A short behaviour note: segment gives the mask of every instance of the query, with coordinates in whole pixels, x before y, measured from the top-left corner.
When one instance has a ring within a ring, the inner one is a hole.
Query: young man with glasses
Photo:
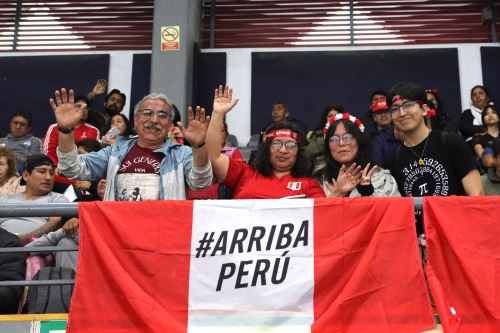
[[[204,189],[212,183],[212,169],[207,157],[204,145],[207,124],[204,109],[197,107],[194,115],[192,108],[188,109],[189,126],[186,130],[181,123],[177,123],[183,135],[191,144],[191,148],[184,145],[171,143],[167,136],[172,124],[172,103],[164,94],[152,93],[144,97],[136,106],[134,112],[134,122],[138,135],[137,140],[119,137],[115,143],[98,152],[78,155],[74,143],[73,129],[82,117],[81,110],[74,106],[74,93],[71,89],[68,95],[65,89],[55,92],[55,100],[51,99],[50,103],[55,113],[59,132],[59,143],[57,151],[59,159],[59,169],[66,177],[87,180],[106,179],[105,201],[118,200],[125,189],[129,193],[136,191],[142,200],[186,199],[186,184],[193,189]]]
[[[429,109],[428,103],[424,89],[417,85],[410,83],[396,85],[391,92],[391,105],[390,109],[393,122],[402,133],[404,137],[403,145],[396,153],[396,159],[392,174],[396,177],[402,194],[408,196],[421,196],[438,195],[442,196],[455,195],[483,195],[480,177],[474,159],[464,140],[459,136],[452,133],[445,134],[437,130],[429,130],[424,121],[424,117]]]
[[[10,133],[5,137],[0,139],[0,147],[7,147],[14,151],[17,158],[17,170],[20,175],[23,171],[25,162],[30,155],[41,153],[41,139],[34,137],[31,132],[31,123],[32,119],[31,115],[22,111],[18,111],[12,115],[10,123]]]
[[[397,180],[400,192],[403,196],[422,197],[420,196],[480,195],[484,194],[474,157],[464,141],[459,135],[452,133],[445,133],[438,130],[431,130],[425,125],[424,118],[430,108],[423,88],[415,84],[409,83],[403,83],[393,87],[390,94],[391,105],[390,109],[393,122],[404,138],[403,145],[396,151],[391,168],[391,173]],[[419,226],[419,233],[424,232]]]

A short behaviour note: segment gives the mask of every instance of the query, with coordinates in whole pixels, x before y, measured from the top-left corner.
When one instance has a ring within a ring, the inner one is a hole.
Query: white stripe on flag
[[[298,199],[294,200],[196,201],[193,208],[193,230],[191,248],[188,329],[189,333],[206,332],[249,332],[263,329],[269,332],[309,332],[314,316],[313,304],[314,282],[313,208],[314,199]]]

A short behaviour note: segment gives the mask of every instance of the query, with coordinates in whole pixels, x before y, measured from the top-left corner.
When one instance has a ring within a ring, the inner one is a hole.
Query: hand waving
[[[55,100],[50,98],[49,102],[55,114],[57,125],[62,128],[73,128],[80,123],[83,117],[83,113],[81,108],[75,107],[74,92],[71,88],[69,91],[69,97],[64,87],[60,91],[58,90],[55,91]]]
[[[91,92],[92,97],[95,97],[100,95],[106,92],[107,86],[107,80],[105,79],[98,79],[92,91]]]
[[[183,136],[191,145],[201,145],[205,143],[205,138],[210,119],[210,118],[205,116],[205,109],[198,106],[196,108],[195,114],[193,114],[193,110],[190,106],[188,109],[188,129],[184,128],[181,122],[178,122],[177,125]]]
[[[229,112],[238,102],[238,99],[233,100],[232,97],[233,90],[227,84],[224,88],[220,84],[219,87],[215,89],[214,99],[213,104],[213,112],[219,112],[225,114]]]

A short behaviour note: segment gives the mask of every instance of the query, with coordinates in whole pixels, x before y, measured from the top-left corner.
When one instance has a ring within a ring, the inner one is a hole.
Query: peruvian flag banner
[[[500,197],[461,197],[424,197],[424,222],[426,231],[428,258],[427,276],[444,331],[461,333],[474,332],[500,332]]]
[[[415,232],[412,198],[356,198],[351,199],[241,200],[119,202],[92,202],[79,204],[80,228],[80,251],[75,290],[73,296],[67,329],[69,333],[88,332],[287,332],[420,332],[433,328],[435,323],[422,269]]]

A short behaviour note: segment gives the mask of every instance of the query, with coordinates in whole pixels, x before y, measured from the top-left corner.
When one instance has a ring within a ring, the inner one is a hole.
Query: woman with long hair
[[[493,158],[485,158],[490,154],[486,154],[483,156],[487,147],[492,147],[494,142],[498,139],[500,132],[500,121],[498,113],[493,105],[488,105],[482,109],[481,118],[483,125],[483,131],[474,135],[472,140],[474,151],[478,159],[481,163],[484,168],[488,168],[493,167]]]
[[[254,164],[250,166],[244,162],[229,157],[221,153],[221,130],[224,117],[239,101],[232,98],[232,88],[219,86],[215,91],[212,116],[206,136],[206,148],[214,173],[219,181],[233,190],[234,199],[297,198],[325,197],[324,192],[316,181],[308,177],[311,163],[305,155],[301,128],[295,123],[286,121],[275,122],[266,129],[264,134],[265,140],[259,144],[256,158]]]
[[[354,116],[344,113],[330,118],[325,128],[325,145],[324,154],[326,163],[324,167],[316,172],[314,176],[322,186],[326,193],[332,196],[344,196],[348,197],[365,196],[400,196],[396,181],[387,170],[377,167],[374,163],[371,156],[371,146],[369,138],[364,132],[364,125]]]
[[[20,186],[21,177],[17,175],[17,159],[13,151],[6,147],[0,147],[0,195],[8,195],[16,193],[23,192],[26,186]]]
[[[490,96],[487,89],[481,85],[475,85],[471,90],[471,105],[470,109],[464,110],[461,116],[459,127],[460,132],[465,140],[470,143],[471,139],[474,134],[479,133],[483,131],[483,125],[481,117],[482,111],[490,102]]]

